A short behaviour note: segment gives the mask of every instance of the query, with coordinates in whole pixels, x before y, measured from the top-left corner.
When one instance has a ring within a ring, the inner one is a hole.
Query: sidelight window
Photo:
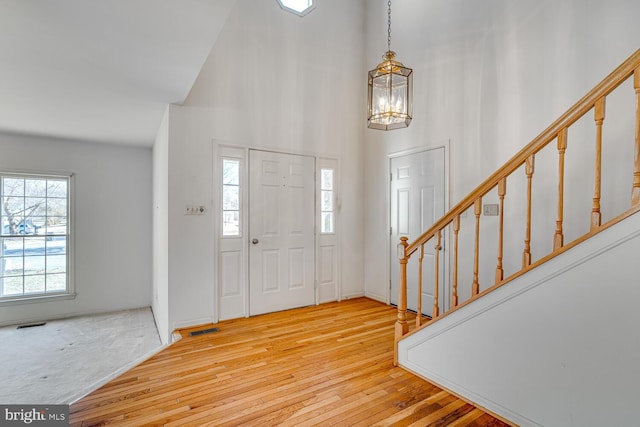
[[[222,164],[222,236],[240,236],[241,199],[240,178],[240,161],[236,159],[231,159],[223,158]]]
[[[335,231],[335,199],[334,176],[334,169],[328,169],[322,168],[321,173],[321,233],[325,234],[334,233]]]

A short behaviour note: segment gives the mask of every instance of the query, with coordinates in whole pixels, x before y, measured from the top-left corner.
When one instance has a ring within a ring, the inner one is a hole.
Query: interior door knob
[[[259,243],[259,240],[257,238],[253,238],[252,240],[252,244],[254,244],[254,245]]]

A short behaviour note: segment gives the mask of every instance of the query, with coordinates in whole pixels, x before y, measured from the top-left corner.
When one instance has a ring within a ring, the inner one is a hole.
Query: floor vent
[[[28,328],[42,326],[46,325],[46,322],[39,322],[35,323],[25,324],[17,326],[17,329]]]
[[[193,331],[189,333],[189,336],[196,336],[217,332],[220,330],[217,328],[208,328],[210,329],[205,329],[201,330]]]

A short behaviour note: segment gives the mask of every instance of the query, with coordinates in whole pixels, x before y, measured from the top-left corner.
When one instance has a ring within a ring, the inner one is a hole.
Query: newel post
[[[407,314],[407,268],[408,258],[406,255],[407,242],[408,238],[404,236],[400,238],[401,242],[397,245],[398,251],[398,256],[400,264],[400,278],[399,295],[397,309],[397,318],[395,326],[395,340],[394,365],[398,366],[398,342],[408,331]]]

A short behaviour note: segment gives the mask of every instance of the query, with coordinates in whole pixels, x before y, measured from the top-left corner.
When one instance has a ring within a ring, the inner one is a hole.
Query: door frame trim
[[[390,231],[391,227],[391,187],[390,182],[391,172],[391,161],[395,158],[441,148],[444,148],[444,202],[445,214],[450,208],[450,178],[451,174],[450,153],[450,149],[451,139],[441,141],[427,144],[387,154],[386,169],[386,202],[387,207],[386,212],[386,239],[388,251],[387,262],[385,263],[386,275],[388,282],[386,288],[386,304],[391,304],[391,260],[393,255],[391,247],[391,235]],[[446,267],[444,273],[445,290],[448,290],[450,271],[450,263],[449,256],[445,255],[443,261]],[[448,306],[450,297],[449,292],[444,292],[442,300],[443,306]],[[450,237],[448,234],[443,237],[445,249],[450,247]]]
[[[221,155],[221,148],[228,148],[238,150],[242,150],[245,167],[241,174],[241,193],[241,228],[242,248],[243,300],[242,317],[249,317],[249,244],[249,151],[253,150],[276,153],[310,157],[315,158],[314,190],[315,194],[314,203],[314,220],[315,224],[314,245],[315,255],[314,259],[315,267],[314,281],[315,293],[315,305],[320,304],[319,291],[319,263],[320,250],[319,228],[318,182],[321,165],[323,161],[335,162],[336,168],[335,183],[337,188],[335,217],[337,257],[336,274],[336,301],[342,301],[342,278],[343,274],[341,261],[342,249],[342,221],[340,209],[342,197],[341,183],[341,169],[342,161],[341,156],[314,152],[267,148],[213,138],[212,143],[213,148],[211,160],[213,164],[212,189],[213,223],[214,257],[213,261],[214,273],[213,280],[214,294],[213,321],[217,324],[221,319],[220,307],[221,303],[220,263],[219,259],[221,231],[220,225],[221,217],[221,187],[219,179],[221,159],[226,156]]]

